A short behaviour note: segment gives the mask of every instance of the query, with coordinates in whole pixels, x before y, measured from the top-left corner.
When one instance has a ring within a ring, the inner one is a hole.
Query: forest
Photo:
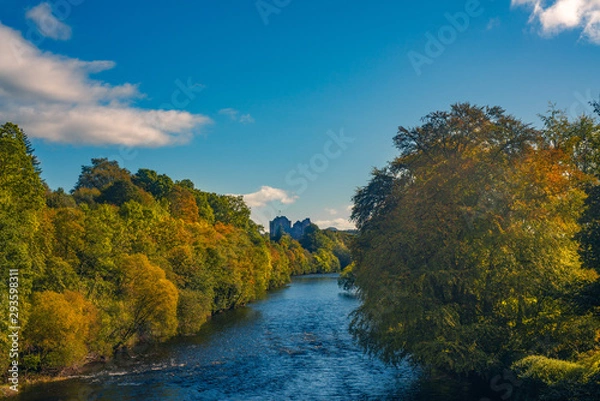
[[[0,300],[0,307],[5,311],[14,309],[16,321],[0,320],[0,333],[10,333],[9,326],[19,326],[19,349],[11,350],[11,338],[0,337],[0,365],[5,373],[17,352],[20,371],[28,375],[56,375],[91,361],[108,360],[117,352],[140,344],[157,343],[178,335],[193,335],[214,314],[244,305],[263,296],[268,290],[285,285],[293,275],[336,272],[350,263],[349,235],[320,229],[313,224],[299,243],[285,235],[277,241],[270,241],[263,228],[250,220],[250,210],[241,197],[200,191],[191,180],[174,181],[168,176],[149,169],[140,169],[134,174],[110,160],[99,158],[84,166],[72,191],[51,190],[41,178],[41,165],[25,133],[15,124],[7,123],[0,127],[0,269],[5,277],[0,282],[0,294],[15,294],[16,303],[3,296]],[[16,272],[18,288],[12,288],[8,277]]]
[[[370,182],[356,192],[352,216],[360,231],[352,248],[355,264],[342,275],[343,286],[356,289],[362,303],[353,316],[351,332],[364,349],[392,364],[407,360],[424,368],[429,374],[467,383],[488,383],[501,389],[493,378],[514,375],[517,380],[498,395],[503,399],[568,400],[597,399],[600,386],[600,124],[593,116],[570,117],[553,106],[541,118],[544,125],[538,129],[515,118],[498,107],[480,107],[464,103],[425,116],[420,127],[400,127],[394,141],[398,155],[384,167],[373,170]],[[600,105],[595,104],[596,113],[600,114]]]

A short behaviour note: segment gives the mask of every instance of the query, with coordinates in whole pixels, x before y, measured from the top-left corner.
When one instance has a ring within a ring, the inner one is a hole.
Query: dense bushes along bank
[[[199,191],[190,180],[174,182],[167,176],[143,168],[133,175],[113,161],[93,158],[91,166],[84,166],[74,190],[69,195],[62,190],[51,191],[40,178],[39,164],[24,133],[15,125],[7,122],[0,130],[0,268],[4,277],[0,281],[0,293],[8,294],[9,269],[19,269],[19,315],[20,335],[19,364],[22,371],[54,374],[90,359],[111,356],[116,350],[142,342],[162,341],[177,334],[194,334],[211,314],[246,304],[273,288],[289,282],[291,275],[340,270],[340,260],[347,264],[346,235],[320,231],[315,225],[302,240],[307,249],[287,235],[273,243],[250,218],[250,211],[241,198]],[[0,322],[0,365],[5,373],[9,363],[8,322],[3,318]],[[8,297],[2,296],[0,306],[4,312],[9,310]]]

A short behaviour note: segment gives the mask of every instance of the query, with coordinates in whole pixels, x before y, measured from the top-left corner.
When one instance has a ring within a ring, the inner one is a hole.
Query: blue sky
[[[82,166],[95,156],[114,159],[133,172],[144,166],[178,179],[191,178],[201,190],[246,195],[256,220],[263,224],[279,210],[293,220],[309,217],[323,226],[350,227],[348,206],[356,188],[366,184],[372,167],[383,165],[395,155],[391,140],[399,125],[416,126],[423,115],[459,101],[502,106],[513,115],[536,125],[551,101],[574,116],[588,110],[586,102],[600,96],[600,0],[487,0],[410,2],[386,1],[241,0],[155,1],[72,0],[38,1],[1,0],[0,10],[0,120],[17,122],[32,139],[43,168],[43,177],[52,188],[72,189]]]

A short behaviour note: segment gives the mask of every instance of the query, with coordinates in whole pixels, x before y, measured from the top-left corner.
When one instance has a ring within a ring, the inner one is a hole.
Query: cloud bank
[[[90,78],[90,75],[113,68],[116,64],[111,61],[84,61],[42,51],[22,37],[21,33],[0,23],[0,78],[0,121],[11,121],[20,125],[30,137],[61,143],[103,145],[121,145],[154,147],[187,142],[202,127],[212,122],[208,117],[183,111],[142,109],[130,105],[133,101],[142,97],[137,86],[129,83],[114,85]]]
[[[594,43],[600,44],[600,0],[556,0],[552,2],[540,0],[511,0],[512,6],[528,6],[532,9],[532,13],[530,17],[530,23],[540,23],[542,34],[550,36],[555,35],[565,30],[582,29],[581,37],[585,38]]]

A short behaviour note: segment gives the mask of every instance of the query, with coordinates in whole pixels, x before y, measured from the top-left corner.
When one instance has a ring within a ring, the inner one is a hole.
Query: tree
[[[332,241],[322,232],[317,225],[313,224],[306,228],[304,234],[299,241],[302,246],[307,250],[312,253],[316,252],[321,249],[325,248],[331,250],[333,247]]]
[[[212,313],[240,306],[258,298],[268,289],[289,281],[291,260],[296,271],[307,272],[315,266],[308,263],[310,256],[296,241],[274,253],[279,259],[272,258],[269,240],[250,219],[250,211],[241,198],[202,192],[188,179],[174,184],[170,177],[142,168],[133,177],[115,161],[92,159],[92,165],[84,166],[72,196],[60,188],[53,192],[39,177],[39,164],[25,135],[16,125],[8,123],[0,128],[0,267],[9,277],[8,270],[19,270],[19,323],[23,329],[25,350],[19,356],[28,371],[57,373],[62,369],[92,358],[109,357],[118,349],[150,341],[163,341],[176,334],[194,334]],[[10,346],[7,337],[0,339],[0,366],[8,366]],[[0,293],[7,293],[8,280],[0,281]],[[8,297],[0,298],[0,306],[8,310]],[[0,332],[7,332],[7,319],[0,322]]]
[[[48,189],[46,196],[46,203],[48,207],[53,208],[57,208],[74,207],[76,206],[76,202],[72,195],[67,194],[61,186],[56,191],[52,191]]]
[[[152,264],[146,256],[139,254],[123,257],[120,266],[124,275],[121,285],[121,289],[124,295],[125,309],[122,318],[122,324],[117,334],[118,342],[115,348],[125,344],[134,336],[145,340],[167,339],[176,333],[178,323],[177,318],[178,291],[173,283],[166,279],[165,271]]]
[[[215,221],[235,226],[244,229],[248,228],[250,223],[250,210],[241,196],[219,195],[211,192],[208,196],[208,201],[214,213]]]
[[[130,180],[117,180],[104,187],[100,194],[96,199],[96,202],[101,203],[109,203],[118,206],[120,206],[131,200],[144,204],[150,204],[153,200],[151,195],[150,195],[142,189],[133,184]]]
[[[197,222],[199,218],[199,211],[196,199],[190,190],[184,187],[177,185],[175,185],[172,189],[169,195],[170,209],[171,215],[176,218],[180,218],[186,221],[193,222]]]
[[[81,173],[75,186],[75,191],[76,191],[82,188],[95,189],[101,191],[106,187],[116,181],[131,181],[131,173],[127,170],[120,167],[117,161],[110,161],[106,158],[92,158],[92,166],[82,166]]]
[[[159,175],[156,171],[148,169],[139,169],[137,173],[133,177],[133,183],[153,195],[157,199],[161,199],[167,196],[171,191],[174,185],[174,184],[171,178],[164,174]]]
[[[355,264],[352,271],[362,304],[355,314],[350,330],[365,349],[391,363],[409,355],[413,361],[446,372],[462,375],[479,374],[488,375],[527,355],[534,354],[567,358],[590,349],[595,334],[593,320],[588,313],[579,313],[571,301],[571,291],[594,279],[594,275],[581,267],[577,254],[578,244],[573,239],[585,195],[580,188],[583,177],[564,152],[546,140],[542,134],[496,108],[483,108],[458,103],[448,112],[436,112],[426,116],[420,128],[400,128],[395,142],[400,154],[387,168],[374,171],[371,183],[356,193],[353,215],[360,232],[354,246]]]
[[[97,323],[97,312],[94,306],[86,300],[80,293],[69,291],[61,294],[50,290],[34,294],[31,319],[24,336],[27,343],[27,351],[30,368],[35,368],[41,366],[48,368],[55,369],[66,367],[81,362],[88,353],[88,344],[93,341],[94,330]],[[30,362],[38,360],[40,364],[39,366]]]
[[[591,102],[591,104],[594,108],[595,113],[599,115],[600,117],[600,101],[595,101]]]
[[[198,207],[198,210],[200,218],[206,221],[211,224],[215,224],[215,215],[213,210],[209,202],[209,194],[205,192],[195,189],[193,192],[196,199],[196,203]]]

